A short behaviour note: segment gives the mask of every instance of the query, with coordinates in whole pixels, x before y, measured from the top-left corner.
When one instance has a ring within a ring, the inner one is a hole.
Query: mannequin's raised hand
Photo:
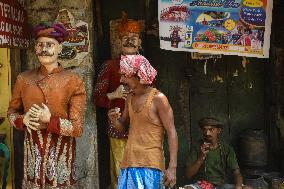
[[[123,85],[119,85],[119,86],[116,90],[112,92],[107,94],[108,99],[110,100],[117,99],[121,98],[125,100],[127,96],[127,95],[130,93],[125,90]]]

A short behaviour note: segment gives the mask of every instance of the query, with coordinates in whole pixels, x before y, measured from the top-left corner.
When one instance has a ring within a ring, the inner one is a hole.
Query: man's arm
[[[86,103],[86,94],[84,82],[81,79],[80,81],[77,88],[71,98],[70,97],[69,108],[68,112],[69,116],[68,119],[64,119],[58,116],[51,115],[51,116],[47,122],[48,123],[47,130],[50,132],[58,134],[64,136],[79,137],[82,135],[83,129],[85,111]],[[44,106],[45,111],[49,107]]]
[[[95,87],[94,88],[94,101],[96,106],[104,108],[110,108],[111,100],[112,99],[109,99],[107,95],[108,93],[110,82],[110,77],[112,68],[111,67],[111,63],[112,62],[108,61],[104,63],[100,72],[97,78]]]
[[[23,122],[24,114],[23,110],[23,106],[21,94],[21,90],[23,83],[23,79],[21,75],[20,74],[17,78],[13,91],[13,92],[12,98],[9,104],[8,113],[7,111],[7,116],[11,125],[20,130],[25,130],[26,128]]]
[[[228,168],[233,171],[235,184],[235,188],[237,189],[241,189],[242,187],[243,182],[242,175],[241,175],[237,159],[236,155],[233,148],[230,146],[228,146],[228,150],[229,154],[228,152],[226,163]]]
[[[125,107],[123,112],[121,116],[121,113],[115,109],[112,109],[108,111],[108,116],[111,123],[110,124],[114,126],[117,129],[122,132],[124,132],[127,128],[129,124],[129,118],[128,103],[131,98],[131,94],[130,96],[129,94],[125,102]]]
[[[186,178],[191,179],[197,174],[200,169],[200,168],[203,164],[204,163],[204,159],[200,158],[198,158],[194,163],[192,166],[186,168]]]
[[[243,180],[242,176],[240,172],[240,169],[235,169],[233,173],[234,173],[235,187],[235,189],[241,189],[242,188]]]
[[[203,165],[206,158],[206,154],[209,152],[208,148],[208,144],[204,144],[204,143],[200,145],[200,153],[197,152],[198,147],[197,149],[196,147],[194,152],[191,151],[191,155],[193,153],[197,156],[195,157],[196,161],[194,163],[186,168],[186,177],[189,179],[191,179],[197,174],[201,167]],[[190,158],[192,158],[191,156]]]
[[[177,163],[178,143],[178,138],[174,123],[174,120],[173,111],[169,103],[167,98],[164,94],[160,93],[154,97],[154,106],[156,106],[156,109],[159,117],[167,133],[168,139],[170,156],[170,160],[168,168],[165,173],[166,178],[165,185],[170,185],[172,188],[176,183],[176,171]]]

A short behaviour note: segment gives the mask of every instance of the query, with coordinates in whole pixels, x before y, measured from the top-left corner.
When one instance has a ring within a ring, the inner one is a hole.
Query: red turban
[[[137,21],[130,19],[128,19],[127,15],[124,11],[122,14],[122,18],[120,23],[118,24],[117,29],[120,36],[122,36],[126,33],[135,33],[140,34],[142,31],[142,25]]]
[[[68,34],[65,28],[62,24],[58,23],[56,23],[51,25],[44,23],[37,25],[33,30],[32,34],[34,39],[36,39],[40,37],[48,37],[56,39],[59,43],[63,42],[68,36]]]

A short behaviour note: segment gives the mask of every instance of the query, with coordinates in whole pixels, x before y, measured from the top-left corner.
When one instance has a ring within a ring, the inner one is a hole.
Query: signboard
[[[159,23],[160,47],[167,50],[197,52],[203,53],[224,54],[255,57],[265,58],[269,57],[270,38],[272,15],[272,1],[266,0],[159,0]]]
[[[30,43],[30,39],[27,21],[27,16],[26,12],[19,2],[15,0],[0,0],[0,47],[12,48],[16,47],[21,48],[26,48],[28,47]]]

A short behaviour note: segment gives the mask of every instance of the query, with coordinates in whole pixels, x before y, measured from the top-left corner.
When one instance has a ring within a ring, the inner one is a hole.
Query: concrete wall
[[[83,136],[77,139],[77,159],[79,183],[82,183],[80,188],[93,189],[98,189],[97,148],[96,118],[95,111],[92,100],[92,94],[94,70],[93,61],[94,47],[93,40],[94,42],[93,15],[93,11],[92,9],[93,5],[91,0],[27,0],[27,10],[29,22],[32,27],[39,23],[44,21],[53,22],[56,18],[58,11],[64,8],[68,10],[74,15],[75,19],[79,19],[88,23],[89,24],[90,44],[90,51],[81,64],[77,67],[71,70],[78,73],[85,82],[88,98],[84,130]],[[25,69],[32,69],[39,66],[39,64],[32,48],[26,52],[22,62],[25,66]]]

